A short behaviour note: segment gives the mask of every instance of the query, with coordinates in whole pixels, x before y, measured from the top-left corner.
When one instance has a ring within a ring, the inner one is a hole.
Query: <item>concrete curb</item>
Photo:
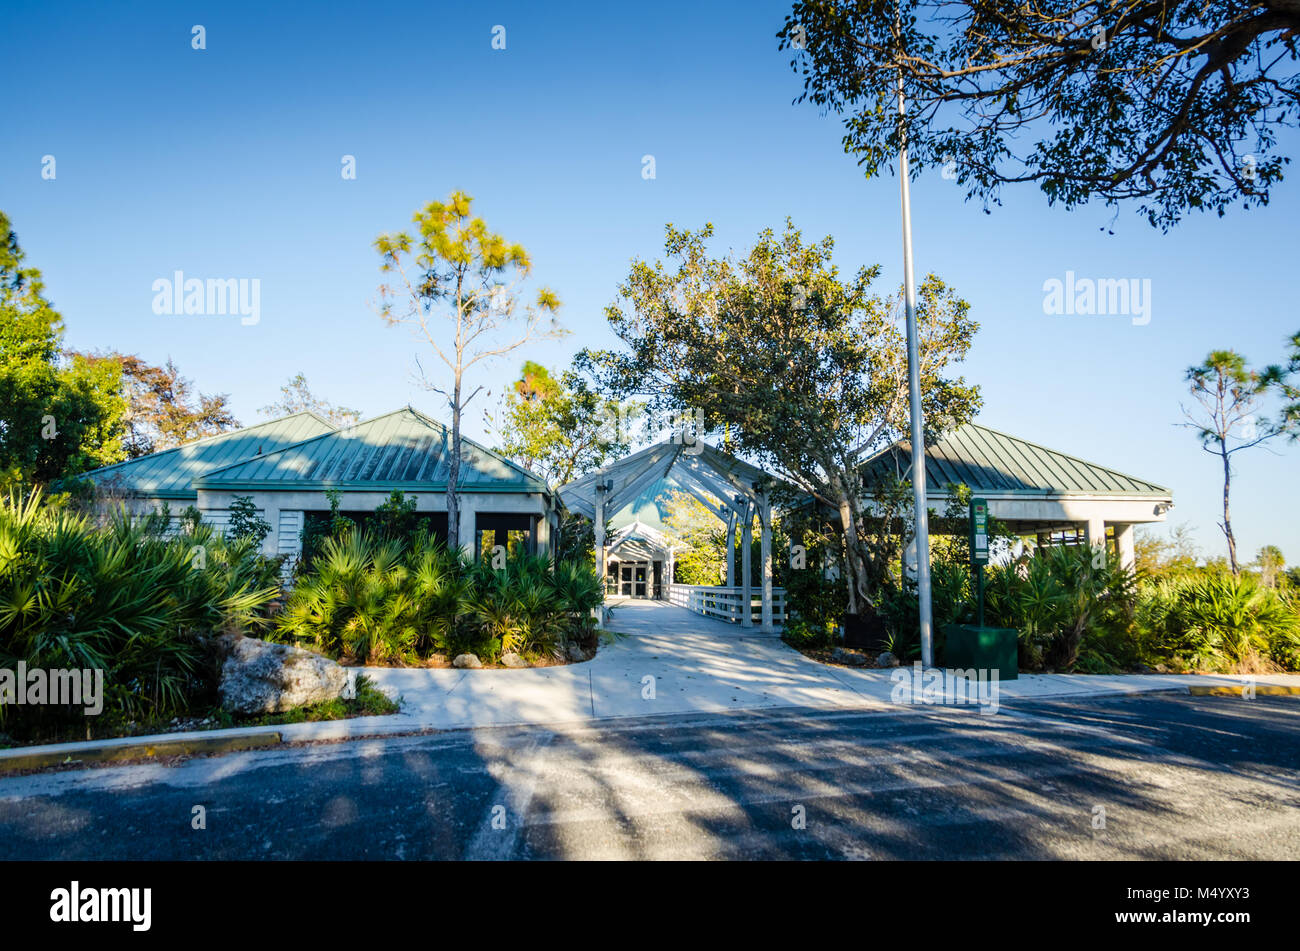
[[[1226,696],[1241,697],[1247,686],[1243,684],[1236,686],[1188,686],[1187,691],[1194,696]],[[1300,696],[1300,686],[1292,685],[1256,684],[1253,689],[1255,695],[1280,696]]]
[[[76,743],[23,747],[0,751],[0,774],[53,766],[152,758],[177,755],[228,752],[279,745],[283,739],[278,731],[260,728],[215,730],[207,734],[158,735]]]

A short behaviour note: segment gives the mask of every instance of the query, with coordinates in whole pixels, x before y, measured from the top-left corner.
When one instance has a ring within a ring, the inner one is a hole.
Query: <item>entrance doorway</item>
[[[640,598],[648,598],[647,577],[649,565],[647,562],[621,562],[619,567],[620,573],[620,594],[625,597]]]

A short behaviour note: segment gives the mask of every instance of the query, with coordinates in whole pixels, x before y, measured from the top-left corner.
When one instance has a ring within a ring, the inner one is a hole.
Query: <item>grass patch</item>
[[[226,721],[222,727],[276,725],[335,720],[366,716],[378,716],[396,714],[401,705],[387,696],[365,674],[357,677],[356,696],[353,700],[335,700],[280,713],[235,717],[221,710],[217,717]]]

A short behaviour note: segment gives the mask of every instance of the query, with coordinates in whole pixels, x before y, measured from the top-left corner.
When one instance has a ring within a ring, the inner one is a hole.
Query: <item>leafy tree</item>
[[[1282,551],[1275,545],[1266,545],[1261,548],[1257,554],[1256,563],[1260,571],[1261,582],[1265,588],[1273,588],[1277,586],[1278,578],[1285,568],[1285,561]]]
[[[1288,339],[1289,352],[1287,363],[1274,369],[1274,374],[1280,381],[1279,385],[1285,402],[1282,412],[1283,423],[1294,439],[1300,435],[1300,386],[1293,381],[1300,375],[1300,331]]]
[[[1071,208],[1096,197],[1109,205],[1135,199],[1151,224],[1166,230],[1189,211],[1265,205],[1289,158],[1278,144],[1278,131],[1294,126],[1300,109],[1300,77],[1295,39],[1300,27],[1300,7],[1292,0],[1042,0],[1030,4],[997,0],[798,0],[777,35],[805,83],[801,100],[845,116],[844,146],[873,177],[907,145],[912,170],[938,165],[987,205],[1007,183],[1036,182],[1049,200]],[[908,108],[905,122],[895,114],[900,75]]]
[[[582,351],[576,360],[613,397],[643,396],[652,409],[703,414],[708,429],[729,426],[734,447],[830,506],[838,513],[845,541],[847,568],[844,574],[850,614],[872,609],[887,568],[869,548],[862,520],[866,497],[859,464],[864,452],[882,448],[909,431],[905,340],[898,295],[887,301],[869,293],[879,267],[864,268],[844,279],[832,263],[833,239],[809,245],[789,221],[782,236],[766,229],[744,259],[710,257],[705,246],[713,227],[690,233],[668,225],[665,249],[669,262],[635,262],[606,313],[612,329],[628,352]],[[968,305],[932,274],[921,285],[918,302],[921,391],[927,423],[935,432],[972,418],[980,402],[977,388],[949,374],[951,365],[964,359],[977,326],[968,316]]]
[[[360,411],[341,406],[336,406],[312,394],[304,373],[300,371],[282,387],[280,400],[261,408],[258,413],[268,417],[275,418],[306,411],[314,413],[340,426],[348,426],[357,423],[362,416]]]
[[[629,448],[627,436],[622,427],[609,425],[611,419],[618,419],[620,407],[617,402],[604,399],[576,372],[569,370],[557,378],[544,366],[528,360],[523,366],[520,377],[507,392],[501,428],[502,453],[545,479],[553,489],[625,455]]]
[[[253,548],[258,549],[271,530],[271,525],[259,513],[251,496],[236,496],[231,502],[229,509],[229,518],[227,534],[232,540],[251,539]]]
[[[7,217],[0,211],[0,480],[48,482],[121,460],[120,434],[125,405],[119,395],[120,369],[100,366],[82,357],[62,353],[63,319],[44,296],[40,270],[24,266],[25,255]]]
[[[685,547],[675,558],[674,579],[677,583],[699,585],[726,585],[726,529],[719,519],[695,497],[685,492],[669,491],[664,499],[666,506],[665,526]],[[738,549],[735,563],[739,569],[741,563]]]
[[[1263,401],[1268,393],[1283,383],[1280,369],[1275,366],[1260,371],[1249,367],[1244,356],[1232,350],[1218,350],[1210,352],[1203,363],[1188,369],[1186,377],[1191,394],[1197,405],[1190,409],[1184,406],[1185,425],[1195,430],[1204,450],[1220,458],[1223,476],[1222,510],[1223,519],[1220,525],[1227,542],[1229,564],[1234,575],[1240,572],[1231,520],[1230,501],[1233,456],[1241,451],[1261,445],[1287,432],[1293,424],[1284,413],[1275,420],[1262,415]]]
[[[387,282],[379,286],[379,314],[389,326],[405,326],[430,347],[450,375],[450,383],[436,383],[419,368],[424,387],[445,397],[450,408],[452,444],[447,491],[448,543],[453,550],[459,547],[459,476],[462,459],[461,419],[465,408],[483,388],[480,384],[466,393],[466,375],[479,363],[508,354],[533,340],[558,337],[563,333],[553,321],[561,302],[552,291],[542,286],[531,304],[524,304],[521,285],[531,275],[531,259],[521,244],[508,244],[500,234],[490,232],[483,219],[471,216],[472,197],[455,190],[446,202],[430,202],[412,216],[417,232],[382,233],[374,242]]]
[[[110,351],[76,356],[93,366],[120,368],[122,394],[126,401],[124,447],[127,457],[134,458],[181,445],[238,428],[240,423],[229,410],[229,394],[209,395],[194,391],[192,381],[182,375],[171,358],[162,366],[151,365],[138,356]]]
[[[375,509],[376,530],[380,538],[391,540],[395,539],[406,542],[416,530],[418,521],[416,512],[417,502],[415,497],[407,498],[401,490],[393,490],[388,498]]]
[[[1150,529],[1139,528],[1135,534],[1135,568],[1140,576],[1150,576],[1194,569],[1199,559],[1199,552],[1189,524],[1181,523],[1171,529],[1167,537],[1163,537]]]

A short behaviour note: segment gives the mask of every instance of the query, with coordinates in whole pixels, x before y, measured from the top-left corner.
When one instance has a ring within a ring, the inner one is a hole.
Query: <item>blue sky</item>
[[[800,85],[774,38],[788,5],[777,2],[613,4],[331,4],[276,10],[259,3],[50,4],[9,1],[0,50],[13,91],[0,152],[0,202],[67,323],[70,347],[115,348],[159,363],[169,357],[206,392],[229,392],[238,418],[249,423],[299,369],[320,396],[376,415],[409,402],[440,415],[444,407],[412,380],[418,344],[400,330],[386,328],[368,307],[380,278],[371,244],[378,232],[406,227],[415,208],[461,187],[490,226],[530,248],[537,277],[560,293],[568,336],[484,371],[493,399],[471,407],[469,433],[482,435],[481,417],[526,357],[561,366],[578,347],[613,343],[602,314],[633,257],[659,255],[665,222],[692,227],[713,221],[719,248],[745,249],[759,230],[792,217],[808,238],[833,234],[842,268],[880,262],[882,294],[901,279],[897,178],[865,180],[840,145],[839,122],[793,102]],[[1183,371],[1212,348],[1235,347],[1257,364],[1280,360],[1286,336],[1300,329],[1296,243],[1300,182],[1283,183],[1268,209],[1191,220],[1164,236],[1130,210],[1050,208],[1035,189],[1011,191],[990,216],[935,173],[913,185],[916,263],[955,285],[982,326],[964,372],[984,388],[982,422],[1174,488],[1172,523],[1190,522],[1202,547],[1220,554],[1218,468],[1179,423]],[[1300,448],[1244,453],[1235,468],[1234,526],[1244,554],[1277,543],[1292,564],[1300,560],[1300,509],[1291,500]],[[255,278],[261,281],[261,321],[154,315],[152,283],[180,269],[190,277]],[[1042,283],[1069,271],[1082,277],[1150,279],[1152,312],[1145,327],[1122,318],[1044,315]],[[206,50],[190,49],[194,24],[206,27]],[[356,180],[339,175],[344,154],[356,156]],[[656,179],[642,179],[642,155],[655,156]],[[40,177],[45,154],[57,160],[55,180]],[[495,25],[506,27],[506,49],[491,48]]]

